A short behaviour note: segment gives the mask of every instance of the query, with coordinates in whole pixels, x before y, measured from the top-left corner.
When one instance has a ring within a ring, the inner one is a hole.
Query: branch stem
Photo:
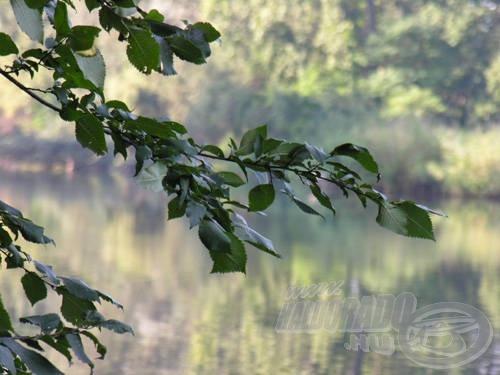
[[[4,77],[16,86],[43,105],[54,111],[58,112],[62,111],[59,108],[52,104],[33,92],[33,89],[30,89],[14,78],[8,73],[2,69],[0,69],[0,75],[4,76]]]

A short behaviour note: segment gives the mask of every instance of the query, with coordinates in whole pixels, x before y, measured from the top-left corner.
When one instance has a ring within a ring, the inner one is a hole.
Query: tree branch
[[[56,112],[61,112],[60,108],[59,108],[52,104],[47,101],[38,95],[34,93],[31,89],[25,86],[20,82],[14,78],[8,73],[2,69],[0,69],[0,74],[23,91],[36,100],[40,103]]]

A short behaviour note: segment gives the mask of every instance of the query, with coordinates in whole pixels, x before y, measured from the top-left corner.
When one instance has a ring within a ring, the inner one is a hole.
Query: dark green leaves
[[[248,197],[249,203],[249,211],[261,211],[266,209],[273,203],[275,196],[274,186],[271,184],[262,184],[256,186],[250,190]]]
[[[173,36],[169,38],[169,45],[172,50],[180,59],[197,64],[202,64],[206,62],[205,58],[202,52],[194,43],[187,39],[183,37],[179,36]]]
[[[29,220],[21,217],[12,216],[8,218],[8,224],[11,230],[13,230],[17,235],[17,231],[20,231],[23,237],[27,240],[32,242],[42,244],[46,244],[54,241],[48,237],[44,235],[44,229]]]
[[[240,176],[235,173],[231,172],[218,172],[217,174],[223,178],[225,184],[234,187],[238,187],[245,184],[245,182]]]
[[[213,253],[222,252],[231,253],[231,239],[229,234],[217,223],[211,220],[205,220],[200,223],[199,228],[199,236],[201,241],[205,246],[209,250]]]
[[[146,74],[150,74],[152,70],[156,69],[159,65],[159,58],[160,48],[150,32],[144,29],[130,28],[128,41],[129,43],[127,47],[127,55],[131,63],[141,72]]]
[[[0,333],[13,330],[9,315],[4,306],[3,307],[3,302],[0,294]]]
[[[76,326],[80,326],[84,325],[86,321],[85,316],[89,311],[94,311],[96,309],[92,302],[85,299],[79,298],[70,293],[66,291],[62,291],[62,302],[60,310],[64,318]]]
[[[39,276],[34,273],[30,272],[26,272],[26,273],[21,279],[24,291],[28,299],[32,305],[41,300],[47,298],[47,289],[45,284]]]
[[[246,273],[246,265],[247,257],[244,244],[233,234],[229,234],[228,236],[230,240],[230,252],[213,251],[209,251],[211,257],[214,263],[211,273],[218,273],[239,272]]]
[[[202,22],[198,22],[190,26],[191,29],[194,29],[202,31],[204,35],[206,42],[210,43],[215,41],[221,37],[221,35],[210,23]]]
[[[87,284],[82,281],[78,279],[64,277],[60,277],[66,287],[71,294],[78,297],[78,298],[90,301],[99,301],[99,296],[98,292],[94,289],[90,288]]]
[[[167,139],[175,135],[172,130],[169,122],[162,122],[146,117],[140,116],[135,119],[130,119],[125,122],[125,127],[130,130],[141,131],[148,135],[155,136],[159,137],[163,139]]]
[[[0,56],[5,56],[11,54],[18,54],[19,52],[18,48],[17,47],[10,37],[10,36],[4,33],[0,32]]]
[[[91,114],[86,114],[78,119],[76,122],[76,130],[75,134],[78,141],[82,146],[90,149],[98,155],[104,155],[107,151],[107,146],[105,141],[104,132],[104,128],[102,122],[98,118]]]
[[[95,54],[94,43],[101,29],[93,26],[75,26],[71,28],[69,35],[69,44],[72,50],[80,54],[87,56],[92,56]]]
[[[239,148],[236,154],[245,155],[251,153],[258,149],[260,144],[261,146],[263,141],[267,136],[267,125],[263,125],[261,126],[250,130],[245,133],[242,137]]]
[[[71,32],[69,19],[68,17],[67,6],[64,2],[58,1],[55,9],[54,16],[54,27],[56,31],[56,40],[60,40]]]
[[[433,230],[432,223],[429,217],[428,211],[421,208],[412,202],[408,201],[402,201],[392,203],[384,202],[379,205],[379,211],[376,220],[380,225],[394,232],[405,236],[422,238],[435,240]]]
[[[346,143],[335,148],[331,153],[332,157],[337,155],[350,157],[356,160],[362,166],[368,171],[374,173],[379,173],[378,165],[377,164],[369,152],[366,148],[349,143]]]
[[[0,343],[8,347],[12,351],[17,354],[32,372],[38,375],[65,375],[59,370],[50,362],[44,357],[38,353],[32,350],[27,349],[22,346],[16,342],[12,339],[4,338],[5,339],[0,339]]]

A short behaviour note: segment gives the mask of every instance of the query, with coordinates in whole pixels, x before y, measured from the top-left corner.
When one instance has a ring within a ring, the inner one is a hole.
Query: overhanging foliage
[[[198,144],[182,124],[137,115],[123,102],[106,98],[104,88],[106,68],[99,48],[98,37],[104,31],[116,35],[119,42],[126,44],[126,55],[131,64],[146,75],[156,72],[166,75],[175,74],[174,58],[197,64],[204,64],[211,53],[210,44],[220,38],[219,32],[209,23],[186,23],[183,28],[164,23],[164,17],[156,10],[144,11],[133,0],[86,0],[85,5],[89,13],[94,14],[100,26],[72,24],[69,12],[75,8],[72,0],[11,0],[11,5],[21,30],[39,45],[22,52],[9,35],[0,31],[0,56],[16,55],[8,65],[0,69],[0,74],[40,103],[57,113],[62,119],[75,124],[75,136],[78,142],[98,155],[105,155],[112,143],[113,153],[128,158],[132,152],[136,162],[135,175],[141,186],[157,192],[164,191],[170,198],[168,205],[168,219],[188,217],[190,227],[197,227],[200,240],[207,249],[213,262],[212,272],[246,272],[246,244],[277,257],[281,256],[271,241],[250,227],[242,215],[246,212],[260,212],[270,208],[279,192],[283,194],[304,213],[322,216],[321,209],[336,214],[331,185],[338,188],[345,197],[355,195],[365,207],[370,202],[379,207],[379,213],[376,220],[380,225],[405,236],[435,239],[429,214],[435,211],[410,201],[389,202],[361,173],[369,174],[374,182],[380,178],[379,167],[367,149],[350,143],[337,146],[330,151],[308,144],[269,137],[265,125],[247,131],[238,142],[232,138],[226,153],[216,145]],[[9,268],[21,268],[25,273],[21,281],[31,305],[46,298],[49,290],[61,296],[60,315],[56,313],[19,318],[21,322],[39,326],[40,334],[26,338],[17,334],[0,299],[0,369],[11,374],[28,371],[41,374],[60,373],[40,352],[44,343],[61,353],[70,361],[74,355],[93,369],[93,364],[83,349],[82,335],[91,340],[102,357],[106,349],[89,329],[106,328],[118,333],[132,332],[130,327],[118,321],[106,318],[97,311],[95,303],[104,300],[122,307],[112,298],[76,279],[58,276],[50,266],[35,261],[14,242],[19,234],[29,241],[42,244],[53,242],[40,227],[27,219],[16,209],[0,201],[0,259]],[[54,79],[49,87],[29,88],[21,81],[27,77],[34,78],[41,70],[49,71]],[[318,204],[312,205],[299,198],[293,187],[297,182],[316,198]],[[234,188],[249,186],[248,199],[242,202],[234,198]],[[345,158],[356,160],[359,171],[345,163]],[[47,25],[42,22],[44,16],[48,19]]]

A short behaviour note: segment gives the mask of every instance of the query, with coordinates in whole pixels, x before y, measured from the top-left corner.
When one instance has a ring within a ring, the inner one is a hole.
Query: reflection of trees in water
[[[125,305],[124,316],[104,305],[104,312],[132,324],[138,333],[136,337],[115,337],[105,334],[104,341],[108,346],[109,356],[96,368],[98,373],[148,374],[177,373],[286,373],[345,374],[372,373],[395,374],[416,372],[398,350],[391,357],[344,349],[350,337],[341,333],[295,334],[277,334],[274,330],[288,287],[346,280],[341,297],[413,292],[418,298],[418,308],[434,302],[456,301],[470,304],[484,311],[494,325],[498,320],[498,289],[499,260],[489,248],[498,231],[494,205],[488,210],[463,203],[450,209],[445,207],[450,219],[439,226],[437,245],[398,237],[379,228],[368,219],[360,219],[359,211],[339,208],[340,215],[333,222],[303,215],[297,210],[279,211],[251,222],[258,230],[260,225],[285,257],[280,261],[249,247],[248,275],[209,275],[209,257],[199,243],[196,231],[188,231],[183,221],[166,221],[164,196],[135,188],[136,186],[120,179],[63,178],[49,179],[12,176],[1,180],[0,196],[22,208],[26,215],[48,226],[48,233],[54,236],[59,247],[39,250],[38,258],[52,265],[63,274],[81,277],[91,285],[98,285]],[[14,281],[6,271],[0,283],[4,301],[12,301],[13,309],[25,306],[15,290],[10,288]],[[462,232],[474,228],[470,239]],[[493,344],[488,358],[494,357]],[[77,374],[79,370],[72,367],[70,372]]]

